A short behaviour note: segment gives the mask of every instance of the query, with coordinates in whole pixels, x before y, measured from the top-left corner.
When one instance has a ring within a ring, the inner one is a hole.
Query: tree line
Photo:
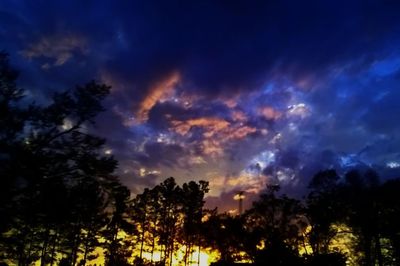
[[[319,172],[311,179],[308,195],[301,200],[288,197],[279,192],[279,186],[268,185],[249,209],[239,216],[204,208],[204,198],[209,189],[206,181],[192,181],[179,185],[172,177],[134,197],[114,173],[118,163],[112,156],[104,153],[105,140],[87,132],[87,126],[94,123],[95,116],[104,110],[101,102],[108,95],[110,87],[93,81],[68,91],[54,94],[47,106],[30,103],[24,98],[24,91],[17,86],[18,72],[11,67],[6,53],[0,53],[0,263],[12,265],[93,265],[98,262],[99,256],[104,256],[103,264],[109,266],[146,265],[200,265],[200,252],[217,251],[219,259],[214,265],[232,265],[238,262],[260,265],[394,265],[400,265],[400,196],[400,179],[382,182],[372,169],[362,172],[353,169],[341,177],[332,169]]]
[[[204,195],[208,192],[208,183],[203,181],[185,183],[181,186],[177,185],[174,178],[170,178],[150,190],[146,189],[143,193],[132,199],[129,191],[113,173],[117,166],[117,162],[112,156],[105,154],[105,140],[88,133],[87,126],[94,123],[95,116],[104,110],[101,102],[108,94],[111,87],[93,82],[59,93],[55,93],[47,106],[28,102],[24,97],[24,91],[16,85],[18,73],[11,67],[6,53],[0,53],[0,262],[16,265],[31,265],[35,263],[42,265],[88,265],[102,253],[106,265],[131,265],[135,252],[134,247],[140,247],[134,264],[144,264],[143,253],[152,245],[151,253],[160,252],[159,263],[171,265],[178,244],[186,246],[185,261],[189,260],[189,254],[193,253],[194,245],[199,246],[199,233],[197,229],[203,216]]]

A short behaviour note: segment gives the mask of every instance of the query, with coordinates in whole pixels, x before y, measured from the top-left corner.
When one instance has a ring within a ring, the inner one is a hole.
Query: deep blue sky
[[[136,193],[173,175],[179,182],[202,179],[210,181],[210,206],[216,204],[226,209],[233,207],[231,197],[236,190],[246,190],[250,198],[269,182],[280,183],[285,191],[294,195],[301,194],[314,173],[325,168],[334,168],[341,172],[352,167],[375,167],[384,178],[400,176],[400,1],[390,1],[294,1],[40,1],[1,0],[0,5],[0,48],[9,52],[13,63],[21,72],[20,85],[25,88],[29,99],[45,103],[52,92],[65,89],[94,79],[112,85],[112,92],[106,103],[108,110],[99,117],[95,132],[109,139],[105,153],[113,153],[120,162],[119,173],[124,183]]]

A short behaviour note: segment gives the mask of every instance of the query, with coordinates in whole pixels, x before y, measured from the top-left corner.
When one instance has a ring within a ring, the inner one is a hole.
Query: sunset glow
[[[121,1],[99,0],[0,0],[0,266],[180,266],[291,265],[295,266],[400,265],[400,39],[400,0],[267,1],[221,0],[180,1],[138,0]]]

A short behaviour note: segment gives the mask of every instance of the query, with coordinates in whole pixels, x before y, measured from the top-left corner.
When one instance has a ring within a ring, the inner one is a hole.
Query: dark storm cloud
[[[186,154],[184,150],[180,145],[176,144],[166,144],[154,142],[149,142],[144,145],[144,149],[142,153],[136,158],[139,163],[144,166],[149,167],[154,167],[167,166],[172,168],[179,167],[179,158],[185,157]]]
[[[290,192],[297,193],[304,190],[309,179],[317,171],[327,168],[345,169],[349,165],[375,165],[383,175],[393,176],[397,172],[396,163],[400,163],[400,127],[395,117],[400,111],[399,107],[400,37],[400,2],[367,0],[342,1],[144,1],[8,1],[0,2],[0,47],[10,52],[12,61],[22,72],[21,84],[28,89],[30,98],[44,102],[51,92],[96,79],[114,86],[106,104],[108,112],[100,115],[96,132],[107,139],[109,147],[120,162],[120,173],[130,188],[153,185],[159,177],[156,172],[179,174],[190,172],[201,174],[210,179],[226,176],[226,185],[231,179],[239,189],[249,184],[236,184],[238,180],[253,180],[245,177],[244,171],[257,172],[266,178],[280,178]],[[273,159],[264,157],[266,151],[274,154]],[[232,191],[221,196],[225,199],[232,197]]]
[[[382,65],[393,65],[393,61],[398,62],[398,51],[391,51],[392,57],[374,61],[369,67],[357,73],[345,71],[339,76],[329,79],[327,83],[316,91],[308,94],[307,102],[312,107],[312,113],[309,118],[297,123],[295,129],[283,131],[285,138],[280,147],[277,164],[277,168],[267,167],[263,170],[265,175],[274,175],[274,171],[283,167],[288,167],[295,170],[297,178],[301,182],[293,182],[289,186],[285,186],[285,190],[295,194],[305,189],[310,178],[318,171],[329,168],[335,169],[341,174],[352,168],[365,169],[371,167],[376,168],[379,174],[385,178],[394,177],[398,170],[398,160],[399,138],[398,131],[400,127],[393,115],[399,112],[397,101],[400,97],[398,93],[398,81],[395,75],[400,66],[396,63],[391,69],[381,69]]]
[[[276,71],[297,77],[310,72],[323,72],[328,67],[367,54],[373,58],[382,54],[382,46],[388,45],[381,39],[394,38],[399,34],[398,1],[323,1],[312,1],[306,4],[296,1],[257,1],[250,4],[245,1],[206,1],[196,2],[174,1],[161,2],[145,1],[136,1],[113,3],[106,1],[65,2],[61,1],[46,1],[42,2],[23,2],[15,7],[20,10],[10,10],[5,3],[2,9],[4,14],[3,24],[16,28],[13,32],[5,31],[1,37],[13,35],[12,39],[25,43],[38,42],[42,36],[77,32],[87,37],[89,49],[88,60],[102,60],[101,65],[125,81],[140,85],[134,90],[136,97],[140,96],[153,80],[158,79],[174,69],[181,69],[185,78],[194,84],[194,88],[199,88],[213,94],[226,90],[254,89],[264,83],[266,75],[273,75]]]
[[[109,63],[113,71],[124,78],[142,83],[142,88],[146,88],[146,82],[156,79],[172,69],[181,69],[185,79],[204,92],[213,94],[236,90],[257,88],[264,83],[267,76],[279,75],[283,73],[294,78],[300,78],[310,72],[324,73],[328,67],[357,57],[361,57],[366,53],[373,58],[380,55],[382,46],[381,38],[393,38],[398,34],[397,7],[395,2],[390,2],[383,5],[362,1],[354,4],[333,2],[327,5],[317,1],[308,5],[294,1],[286,2],[265,1],[250,5],[240,2],[213,1],[200,3],[186,2],[165,2],[153,5],[149,3],[124,7],[126,13],[134,12],[131,16],[123,15],[119,18],[122,32],[132,49],[119,51]],[[136,10],[140,10],[140,14],[135,14]]]

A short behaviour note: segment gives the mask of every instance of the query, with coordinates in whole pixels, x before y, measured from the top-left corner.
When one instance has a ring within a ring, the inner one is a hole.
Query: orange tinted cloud
[[[184,121],[179,121],[175,120],[171,121],[172,128],[169,129],[183,136],[190,134],[190,130],[194,127],[199,127],[203,129],[202,135],[203,139],[200,140],[202,149],[205,154],[214,156],[221,155],[224,150],[224,146],[227,142],[242,139],[248,136],[248,135],[257,131],[257,129],[246,125],[242,125],[242,123],[235,123],[233,124],[223,119],[214,117],[200,117],[202,118],[191,119]]]
[[[230,125],[230,123],[222,119],[218,118],[212,118],[204,117],[202,118],[191,119],[184,121],[173,121],[171,122],[174,127],[174,131],[183,136],[187,135],[191,128],[194,127],[201,127],[205,129],[204,136],[207,137],[211,137],[216,133],[226,128]]]
[[[218,173],[213,174],[215,175],[210,175],[209,178],[210,185],[211,195],[218,195],[219,192],[227,189],[228,188],[232,190],[232,192],[237,190],[246,191],[245,196],[252,194],[258,194],[261,190],[265,188],[266,184],[269,182],[267,177],[262,175],[258,176],[254,176],[242,173],[236,176],[232,176],[228,177],[222,176]],[[233,200],[233,193],[229,200]]]
[[[180,80],[180,76],[178,72],[173,72],[171,75],[157,83],[151,88],[147,96],[143,100],[140,104],[136,115],[137,117],[137,121],[140,123],[146,122],[148,118],[148,113],[154,106],[158,102],[171,96]]]
[[[247,117],[245,113],[241,111],[233,111],[231,116],[234,121],[238,121],[243,122],[247,121]]]
[[[222,143],[218,140],[217,140],[206,139],[202,141],[201,146],[204,153],[205,154],[215,157],[223,154],[224,150],[222,146]]]
[[[246,137],[248,135],[257,131],[257,129],[253,127],[246,126],[242,126],[242,127],[233,128],[228,132],[226,132],[226,138],[231,139],[242,139]]]
[[[228,100],[223,100],[223,102],[227,107],[231,108],[235,108],[237,106],[237,102],[236,99],[226,99]]]
[[[282,114],[278,111],[271,107],[263,107],[258,109],[258,113],[265,118],[269,120],[276,120],[280,118]]]

